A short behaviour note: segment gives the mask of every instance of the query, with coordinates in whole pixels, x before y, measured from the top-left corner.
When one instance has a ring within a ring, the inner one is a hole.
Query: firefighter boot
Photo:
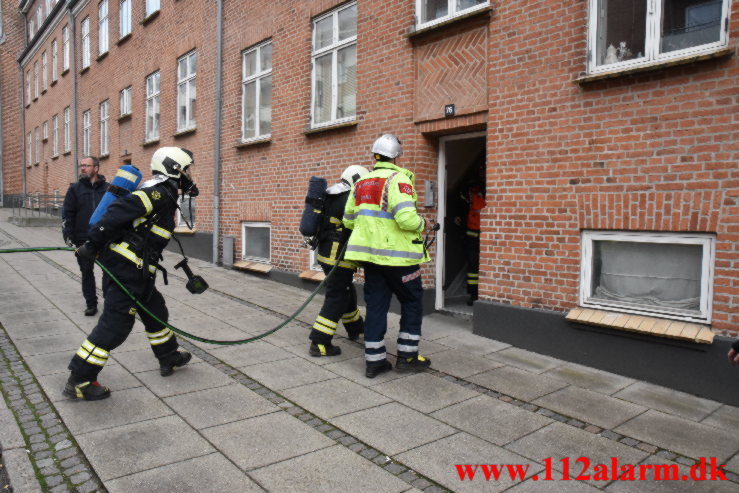
[[[103,386],[96,381],[81,381],[70,375],[63,391],[63,396],[73,399],[92,401],[101,400],[110,397],[111,392],[108,388]]]
[[[160,366],[160,375],[164,377],[172,375],[175,367],[181,367],[187,364],[191,359],[192,355],[186,351],[178,351],[176,350],[159,358]]]
[[[360,336],[364,334],[364,319],[360,316],[356,321],[347,323],[348,322],[344,322],[344,326],[347,332],[348,338],[352,341],[357,341]]]
[[[365,374],[367,378],[374,378],[378,375],[385,372],[392,370],[392,364],[386,360],[383,364],[377,365],[367,365]]]
[[[314,357],[336,356],[341,354],[341,348],[337,346],[333,346],[330,342],[325,344],[320,343],[312,342],[309,350],[309,354]]]
[[[420,355],[413,356],[415,357],[406,358],[398,357],[396,364],[396,371],[406,371],[419,372],[429,368],[431,363],[430,359]]]

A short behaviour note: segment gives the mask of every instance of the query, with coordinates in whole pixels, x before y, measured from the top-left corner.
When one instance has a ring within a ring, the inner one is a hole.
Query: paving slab
[[[313,493],[353,492],[366,491],[389,493],[399,493],[407,490],[409,485],[366,459],[339,445],[337,445],[249,472],[255,479],[269,491],[283,491]]]
[[[565,361],[530,351],[515,347],[508,347],[487,355],[486,357],[496,361],[535,373],[540,373],[563,365]]]
[[[69,374],[68,365],[75,353],[76,349],[62,351],[35,356],[24,357],[24,359],[35,376],[40,377],[56,373],[60,373]],[[119,364],[111,359],[106,364],[106,370]],[[80,343],[84,339],[80,339]]]
[[[67,316],[57,309],[53,308],[51,309],[37,310],[26,312],[4,314],[6,313],[0,313],[0,323],[4,326],[10,326],[18,324],[34,324],[38,321],[48,322],[53,321],[61,321],[68,320]]]
[[[554,422],[546,427],[507,445],[505,448],[541,463],[546,459],[551,458],[553,469],[561,472],[563,468],[562,459],[569,458],[571,475],[579,464],[575,462],[581,457],[587,458],[591,464],[611,464],[611,458],[616,457],[620,463],[636,464],[646,457],[647,453],[608,439],[562,423]],[[610,481],[598,481],[591,479],[586,482],[602,487]]]
[[[429,373],[418,373],[403,379],[395,380],[373,386],[373,390],[385,395],[398,402],[425,413],[429,413],[457,403],[479,395],[479,393]]]
[[[505,490],[524,478],[513,479],[507,474],[507,470],[496,479],[487,480],[480,469],[473,479],[461,480],[457,465],[471,464],[475,465],[480,463],[521,465],[521,476],[530,477],[543,469],[541,465],[516,454],[466,433],[461,432],[398,455],[397,459],[401,462],[453,491],[466,492],[496,492]]]
[[[543,427],[553,422],[550,418],[531,412],[486,395],[476,397],[433,413],[433,417],[478,437],[500,446],[507,444]]]
[[[18,341],[29,338],[34,338],[65,333],[78,333],[80,337],[80,342],[82,342],[84,335],[80,328],[70,320],[54,320],[50,321],[40,321],[36,323],[28,324],[23,324],[3,325],[7,333],[12,337],[14,341]]]
[[[536,478],[532,477],[528,478],[527,480],[516,485],[507,491],[511,493],[596,493],[603,490],[582,481],[572,480],[563,480],[563,473],[553,470],[550,473],[551,480],[543,479],[546,477],[545,473],[539,473]]]
[[[278,462],[334,445],[334,441],[297,419],[284,412],[278,412],[205,429],[201,432],[213,445],[240,468],[246,471]]]
[[[71,331],[63,333],[51,335],[47,335],[35,338],[29,338],[15,341],[16,348],[24,357],[29,356],[41,355],[51,353],[56,353],[66,348],[71,356],[78,349],[83,341],[80,337],[79,331]]]
[[[645,382],[638,381],[613,395],[616,397],[671,414],[695,421],[699,421],[705,418],[720,407],[721,403],[698,397],[682,392]]]
[[[514,367],[505,366],[469,377],[467,380],[482,386],[508,395],[526,401],[530,401],[537,398],[555,391],[568,385],[566,382],[549,376],[536,374]]]
[[[635,380],[627,377],[585,366],[574,363],[567,362],[562,365],[544,372],[545,375],[560,379],[578,387],[598,392],[603,394],[610,395],[635,382]]]
[[[299,387],[308,384],[339,377],[334,373],[326,370],[315,364],[299,357],[291,358],[249,366],[248,371],[249,376],[266,386],[274,390],[282,390],[295,387]]]
[[[87,433],[99,430],[113,429],[122,426],[172,415],[173,411],[148,389],[140,387],[126,390],[114,391],[110,398],[99,401],[89,402],[66,399],[55,403],[57,409],[65,424],[72,434]]]
[[[260,492],[265,491],[235,466],[220,454],[213,453],[205,456],[190,459],[119,478],[107,482],[106,486],[109,493],[149,492],[165,493],[201,493],[205,491],[220,492]]]
[[[132,373],[137,373],[159,369],[159,361],[150,348],[145,348],[122,352],[116,351],[111,354],[111,360],[115,361]],[[191,360],[188,364],[188,366],[204,362],[194,354]]]
[[[739,484],[722,481],[697,481],[692,479],[691,472],[691,467],[663,459],[659,457],[651,456],[640,463],[634,472],[635,481],[619,480],[612,482],[605,490],[614,493],[682,493],[688,491],[692,493],[726,493],[739,491]],[[640,480],[641,464],[652,466],[648,469],[644,467],[644,480]],[[700,472],[698,468],[695,472],[696,477],[700,478]],[[710,472],[705,476],[710,479]],[[711,470],[709,465],[707,471]],[[657,477],[662,478],[657,481]]]
[[[239,384],[234,383],[225,386],[197,391],[173,396],[165,399],[166,404],[196,429],[200,429],[232,422],[277,411],[280,410],[277,406],[254,392]]]
[[[721,461],[725,461],[735,454],[739,449],[739,433],[722,430],[706,425],[671,415],[655,410],[650,410],[618,427],[613,431],[656,445],[692,458],[705,457],[716,457]]]
[[[733,472],[737,474],[739,474],[739,454],[738,454],[733,457],[733,458],[726,462],[726,469]]]
[[[75,438],[84,451],[87,458],[101,479],[105,481],[184,460],[205,455],[214,452],[213,447],[179,417],[169,416],[146,421],[93,432],[75,435]]]
[[[467,332],[460,333],[455,334],[433,340],[434,343],[464,351],[470,354],[479,355],[485,355],[510,347],[509,344],[475,335]]]
[[[2,460],[14,491],[26,493],[40,493],[42,489],[37,479],[27,451],[21,447],[17,449],[3,451],[2,456]]]
[[[723,405],[703,420],[701,423],[723,429],[734,430],[739,430],[739,408],[727,405]]]
[[[381,405],[390,402],[390,399],[377,392],[342,378],[338,378],[290,389],[282,392],[284,396],[309,411],[322,418],[326,419]]]
[[[385,405],[341,416],[332,420],[334,425],[384,453],[392,456],[427,443],[432,442],[455,433],[455,429],[437,420],[395,402],[391,402]]]
[[[444,351],[433,353],[432,364],[433,369],[440,371],[458,378],[463,378],[502,366],[503,364],[488,358],[466,354],[465,352],[457,349],[450,349]]]
[[[204,363],[198,363],[194,364],[189,364],[181,368],[176,368],[173,375],[166,377],[161,376],[159,370],[137,373],[136,376],[149,388],[156,394],[161,397],[168,397],[173,395],[222,386],[230,384],[233,380],[211,365]]]
[[[383,383],[392,380],[400,378],[406,378],[412,374],[407,372],[403,373],[394,371],[385,372],[377,376],[373,379],[370,379],[365,376],[366,362],[363,355],[362,356],[324,365],[324,368],[348,379],[366,386],[371,386]],[[388,361],[395,367],[396,357],[388,354]]]
[[[439,352],[450,350],[449,346],[438,343],[434,341],[426,340],[425,341],[422,336],[419,346],[419,351],[421,355],[431,356]],[[394,331],[392,334],[388,334],[385,339],[386,343],[386,351],[391,354],[397,355],[397,341],[398,331]],[[433,357],[432,359],[432,368],[433,366]]]
[[[217,358],[235,367],[242,368],[252,365],[294,357],[293,354],[262,340],[251,343],[242,345],[215,348],[208,351]]]
[[[352,342],[347,339],[338,337],[334,337],[332,344],[341,348],[342,353],[340,355],[328,357],[314,357],[309,354],[309,343],[307,342],[297,344],[290,346],[283,346],[284,349],[302,358],[307,360],[316,365],[325,366],[342,361],[355,358],[364,358],[364,348],[357,343]]]
[[[605,428],[610,429],[646,411],[645,407],[588,390],[569,386],[532,401],[533,403],[569,417]]]
[[[15,417],[12,411],[6,408],[0,410],[0,432],[0,451],[4,453],[12,449],[25,447],[26,443],[16,421]],[[0,396],[0,402],[3,401],[1,394]]]
[[[118,364],[106,365],[106,366],[100,374],[99,378],[101,383],[109,388],[114,393],[122,390],[140,387],[142,386],[141,381],[132,375]],[[53,373],[37,378],[38,381],[51,401],[55,406],[60,402],[68,400],[69,399],[61,394],[69,376],[69,372],[64,365],[64,372]]]

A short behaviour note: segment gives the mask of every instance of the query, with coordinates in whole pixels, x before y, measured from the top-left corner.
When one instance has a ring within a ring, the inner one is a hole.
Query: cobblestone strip
[[[9,409],[13,412],[26,443],[26,449],[42,489],[53,493],[70,492],[88,493],[106,491],[102,483],[68,430],[6,333],[4,327],[0,324],[0,389]]]

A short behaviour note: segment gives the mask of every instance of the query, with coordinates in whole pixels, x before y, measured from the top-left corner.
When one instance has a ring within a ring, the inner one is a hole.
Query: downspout
[[[69,13],[70,37],[71,52],[70,57],[70,69],[72,73],[72,102],[71,109],[72,115],[71,122],[74,130],[73,135],[73,165],[74,173],[71,181],[74,182],[79,175],[78,138],[78,110],[77,106],[78,78],[78,74],[76,68],[76,32],[75,17],[73,13],[72,8],[74,0],[68,1]]]
[[[216,26],[216,62],[215,85],[215,130],[213,196],[213,220],[212,255],[212,263],[217,264],[219,260],[219,237],[220,223],[219,219],[220,183],[221,143],[221,136],[222,124],[221,120],[222,106],[222,77],[223,23],[223,0],[216,0],[217,9]]]
[[[23,67],[20,62],[18,62],[21,84],[21,99],[20,97],[21,105],[21,119],[20,123],[21,127],[21,137],[23,142],[22,149],[23,149],[21,167],[22,165],[22,194],[25,196],[27,192],[27,180],[26,173],[27,153],[28,153],[26,136],[25,125],[25,107],[26,103],[25,98],[26,92]]]

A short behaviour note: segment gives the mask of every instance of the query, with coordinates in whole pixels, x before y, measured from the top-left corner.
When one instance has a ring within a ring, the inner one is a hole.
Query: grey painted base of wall
[[[729,338],[717,337],[711,345],[676,342],[668,339],[592,327],[568,322],[562,313],[522,308],[479,300],[474,307],[473,333],[508,343],[518,347],[558,358],[671,388],[739,407],[739,367],[732,367],[726,359],[732,342]]]
[[[213,235],[209,232],[197,232],[194,234],[181,234],[175,233],[174,235],[181,243],[187,257],[212,262],[213,257],[212,252],[212,247]],[[176,241],[170,241],[166,249],[173,252],[181,253]]]

